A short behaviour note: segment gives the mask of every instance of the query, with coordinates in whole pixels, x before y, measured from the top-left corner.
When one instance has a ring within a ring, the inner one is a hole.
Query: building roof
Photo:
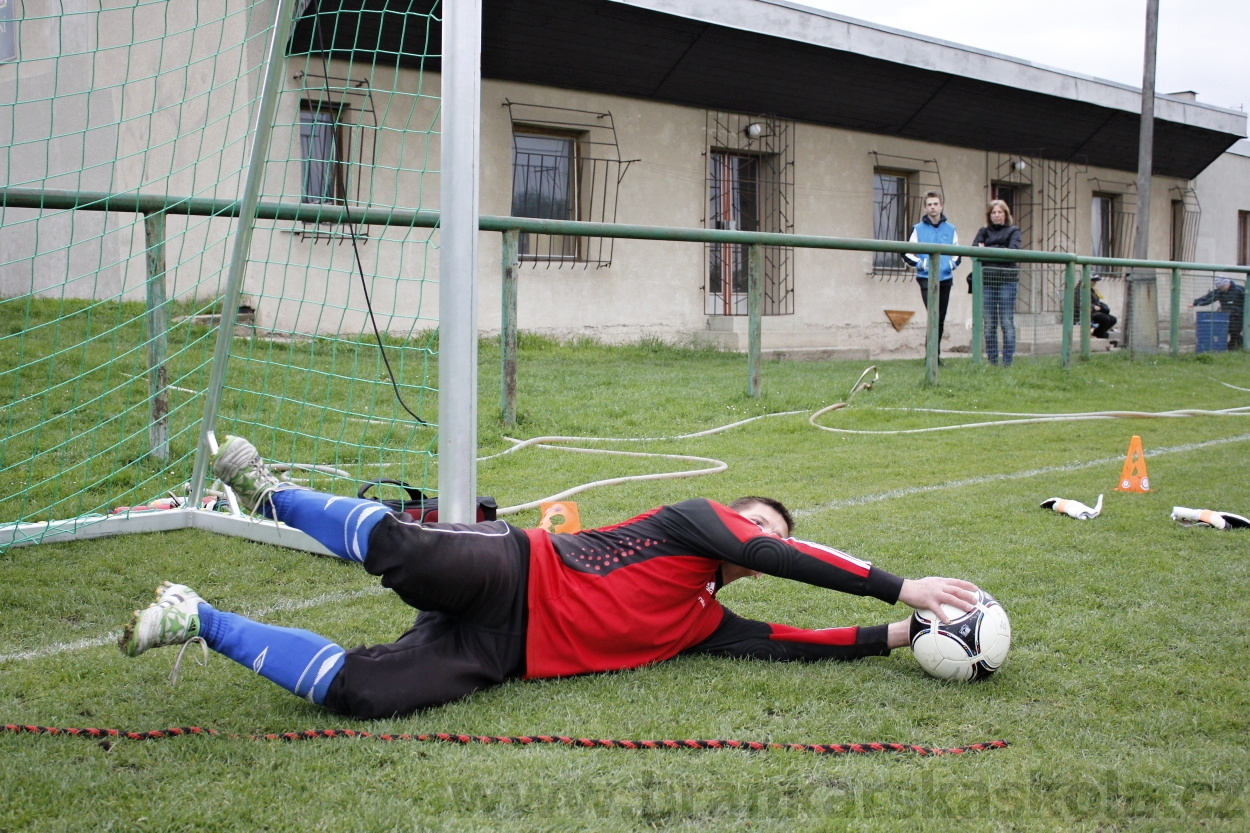
[[[1129,171],[1137,167],[1140,89],[857,20],[779,0],[483,0],[482,71],[483,77],[607,93],[705,108],[778,116],[803,122],[985,150],[1020,153]],[[438,69],[439,31],[413,25],[412,13],[429,12],[432,0],[317,0],[297,26],[292,51],[314,51],[310,13],[340,11],[331,52],[348,52],[353,41],[396,53],[401,64]],[[1156,95],[1154,173],[1191,180],[1246,133],[1246,114],[1182,98]]]

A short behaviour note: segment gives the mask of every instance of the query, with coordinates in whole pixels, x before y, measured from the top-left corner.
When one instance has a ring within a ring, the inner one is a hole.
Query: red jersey
[[[740,620],[716,601],[722,562],[838,591],[876,597],[891,604],[897,601],[902,579],[837,550],[791,538],[779,539],[731,509],[709,500],[697,499],[656,509],[616,525],[569,534],[552,534],[539,530],[525,530],[530,543],[526,678],[542,678],[630,668],[667,659],[689,649],[728,655],[768,656],[782,659],[836,656],[846,647],[862,641],[857,628],[810,630]],[[873,644],[884,646],[884,631],[873,627]]]

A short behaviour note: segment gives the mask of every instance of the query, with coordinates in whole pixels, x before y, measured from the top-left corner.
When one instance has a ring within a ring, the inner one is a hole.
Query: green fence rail
[[[1089,287],[1094,270],[1128,270],[1130,275],[1166,269],[1171,279],[1170,353],[1178,356],[1181,272],[1220,272],[1250,275],[1250,266],[1188,262],[1098,257],[1064,253],[790,234],[553,220],[481,214],[478,229],[503,233],[501,347],[502,351],[501,416],[506,425],[516,421],[516,313],[519,258],[515,235],[522,233],[700,243],[748,245],[748,395],[761,395],[761,335],[762,247],[770,246],[827,250],[924,254],[936,259],[943,255],[965,257],[972,260],[973,332],[973,361],[979,361],[984,329],[982,303],[983,263],[999,261],[1064,265],[1064,293],[1061,316],[1060,363],[1066,367],[1071,363],[1072,327],[1081,326],[1081,357],[1090,357],[1090,313],[1087,292],[1076,298],[1076,268],[1082,269],[1081,286]],[[0,207],[138,213],[157,224],[170,214],[237,218],[245,212],[241,201],[145,194],[0,188]],[[260,201],[250,213],[262,220],[433,228],[439,225],[439,211],[357,207],[347,209],[326,204],[279,203]],[[937,281],[932,281],[930,291],[925,373],[927,382],[936,384],[938,372]],[[1242,338],[1250,343],[1250,316],[1244,316]],[[149,257],[150,269],[161,269],[159,258]],[[163,239],[159,227],[152,226],[152,240]],[[149,372],[156,385],[160,367],[153,367]]]

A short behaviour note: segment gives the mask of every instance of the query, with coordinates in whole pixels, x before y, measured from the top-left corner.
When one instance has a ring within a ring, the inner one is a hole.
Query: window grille
[[[348,202],[365,206],[372,205],[378,127],[368,80],[299,72],[292,77],[300,100],[296,147],[300,157],[300,200],[306,203],[339,205]],[[285,230],[298,238],[317,241],[345,240],[348,236],[345,229],[334,223],[301,222],[300,226]],[[355,238],[367,239],[369,235],[367,228],[355,227]],[[382,204],[393,205],[395,197],[391,192]]]
[[[707,206],[704,221],[706,228],[793,234],[794,176],[793,145],[794,123],[769,116],[706,111]],[[705,249],[705,313],[709,315],[747,315],[749,302],[747,291],[749,247],[741,244],[708,243]],[[794,314],[793,248],[767,245],[763,249],[763,315]]]
[[[944,195],[938,161],[897,156],[873,151],[869,154],[873,161],[873,237],[878,240],[907,241],[910,237],[912,228],[923,217],[923,195],[933,190]],[[914,276],[914,271],[898,253],[876,252],[873,256],[872,275],[883,280],[905,280]]]
[[[1098,257],[1125,258],[1131,257],[1136,230],[1136,183],[1124,183],[1092,178],[1093,193],[1091,205],[1091,255]],[[1124,275],[1124,267],[1095,267],[1094,273],[1101,276],[1119,277]]]
[[[992,199],[1004,199],[1010,206],[1015,224],[1021,229],[1022,248],[1052,252],[1076,252],[1076,173],[1085,171],[1083,165],[1044,158],[1044,148],[1025,151],[1009,153],[988,153],[986,163],[986,204]],[[1064,268],[1056,264],[1021,264],[1016,311],[1023,314],[1062,312]],[[974,231],[970,229],[966,239],[970,244]],[[977,219],[984,223],[984,208]]]
[[[513,148],[513,175],[512,216],[615,223],[620,184],[633,160],[621,160],[612,114],[506,101],[512,126]],[[522,262],[559,266],[574,265],[605,267],[612,265],[614,239],[523,233],[519,240],[519,252]]]
[[[1171,230],[1170,261],[1196,261],[1196,247],[1201,217],[1201,210],[1196,191],[1191,187],[1176,186],[1170,189],[1171,201]]]

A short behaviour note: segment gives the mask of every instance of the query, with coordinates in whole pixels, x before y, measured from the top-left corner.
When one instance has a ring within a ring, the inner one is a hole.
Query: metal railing
[[[1075,254],[775,233],[552,220],[481,214],[478,229],[502,233],[501,416],[506,425],[516,422],[517,280],[520,266],[518,236],[524,233],[701,243],[741,244],[749,247],[747,393],[754,397],[761,394],[762,248],[772,246],[829,250],[923,254],[937,261],[942,255],[966,257],[972,260],[972,295],[973,303],[972,360],[980,363],[984,332],[983,309],[983,263],[1000,261],[1064,265],[1064,282],[1059,355],[1064,368],[1071,364],[1072,327],[1080,325],[1080,356],[1090,357],[1090,311],[1086,292],[1076,299],[1077,269],[1082,269],[1082,286],[1089,286],[1095,269],[1164,270],[1171,272],[1170,355],[1180,353],[1180,277],[1182,272],[1220,272],[1250,275],[1250,266],[1083,256]],[[234,200],[122,193],[44,191],[5,187],[0,190],[0,207],[52,210],[79,210],[144,214],[150,227],[150,240],[162,240],[164,217],[171,214],[305,222],[431,228],[439,226],[440,212],[394,208],[345,208],[329,204],[257,202],[253,207]],[[938,374],[938,281],[929,281],[925,372],[927,383],[936,384]],[[164,268],[157,258],[149,258],[150,281],[155,281]],[[1250,315],[1243,317],[1243,339],[1250,344]],[[224,309],[222,327],[234,326],[224,318],[232,311]],[[149,374],[152,379],[160,378],[155,365]],[[161,433],[154,428],[154,443]],[[159,363],[159,350],[151,360]]]

